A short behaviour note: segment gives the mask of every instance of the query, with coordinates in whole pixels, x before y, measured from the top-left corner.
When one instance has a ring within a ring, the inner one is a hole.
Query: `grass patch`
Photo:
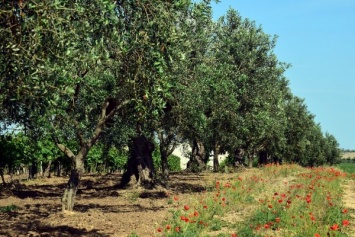
[[[235,174],[230,181],[215,181],[207,191],[197,194],[194,199],[185,200],[175,197],[172,201],[172,217],[157,228],[158,236],[265,236],[273,236],[277,237],[288,236],[292,237],[305,236],[327,236],[346,237],[350,218],[348,211],[343,207],[342,198],[341,182],[350,176],[335,168],[327,167],[311,168],[307,169],[296,165],[268,165],[263,168],[251,170],[247,175],[241,176]]]
[[[355,163],[341,163],[337,165],[337,167],[348,173],[353,174],[355,173]]]
[[[19,208],[15,205],[10,205],[8,206],[0,206],[0,212],[2,213],[7,212],[11,212],[16,210],[17,209]]]

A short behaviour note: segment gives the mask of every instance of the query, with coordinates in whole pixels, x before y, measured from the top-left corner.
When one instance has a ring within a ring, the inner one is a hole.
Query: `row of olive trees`
[[[15,134],[0,135],[0,175],[3,183],[6,183],[4,174],[9,174],[12,180],[12,175],[22,175],[23,178],[32,179],[36,177],[50,177],[54,173],[56,176],[67,175],[72,167],[72,162],[58,150],[52,140],[44,137],[36,141],[32,138],[21,133]],[[91,149],[85,161],[85,169],[87,173],[105,173],[122,172],[126,168],[128,153],[126,149],[119,149],[114,146],[109,146],[101,142]],[[179,157],[169,156],[168,166],[169,170],[176,171],[181,170]],[[161,155],[158,148],[153,153],[154,168],[161,170]]]
[[[153,152],[159,146],[163,176],[169,178],[168,158],[178,143],[188,143],[192,147],[189,168],[203,169],[213,152],[214,170],[218,170],[218,154],[226,152],[235,156],[235,162],[246,158],[250,166],[255,156],[260,156],[260,164],[272,160],[298,162],[304,165],[317,165],[334,162],[337,157],[337,142],[331,135],[324,136],[301,100],[290,92],[284,73],[289,66],[278,61],[273,49],[276,43],[276,37],[271,37],[252,21],[243,18],[234,10],[230,10],[216,22],[212,20],[210,1],[206,0],[197,3],[187,0],[163,1],[153,0],[97,0],[55,1],[45,0],[21,1],[14,0],[1,2],[0,15],[0,78],[1,120],[5,123],[20,123],[30,138],[49,137],[60,151],[72,160],[73,166],[68,184],[63,197],[63,210],[72,210],[81,175],[90,164],[90,151],[101,146],[105,149],[114,146],[119,150],[123,147],[129,147],[126,169],[122,185],[127,183],[133,174],[141,185],[153,186],[156,179]]]

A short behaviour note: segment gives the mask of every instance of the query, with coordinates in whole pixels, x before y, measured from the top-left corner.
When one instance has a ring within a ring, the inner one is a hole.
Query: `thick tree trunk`
[[[242,166],[244,163],[244,156],[245,152],[244,149],[240,148],[239,148],[235,150],[235,158],[234,163],[235,161],[234,165],[237,167]]]
[[[206,156],[206,154],[204,146],[202,142],[198,141],[195,139],[193,143],[192,149],[192,153],[189,161],[187,164],[187,169],[193,172],[200,172],[201,170],[206,169],[206,164],[204,160]]]
[[[137,185],[150,188],[150,187],[154,186],[155,180],[155,170],[153,162],[152,153],[154,150],[154,144],[148,140],[145,136],[141,135],[132,139],[130,150],[130,154],[129,158],[127,162],[127,169],[122,178],[121,182],[121,186],[124,186],[129,183],[131,176],[135,175],[137,181]]]
[[[218,172],[219,168],[219,162],[218,157],[220,148],[219,148],[218,144],[215,144],[214,148],[213,149],[213,170],[214,172]]]

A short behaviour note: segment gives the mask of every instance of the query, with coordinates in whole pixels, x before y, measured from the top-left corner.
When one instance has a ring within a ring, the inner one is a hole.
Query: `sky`
[[[224,0],[219,3],[213,3],[213,18],[217,19],[225,14],[230,7],[238,11],[242,17],[255,21],[256,25],[261,25],[265,33],[278,36],[278,40],[274,51],[280,61],[289,63],[293,66],[286,71],[285,75],[289,81],[289,85],[293,94],[304,99],[310,113],[315,115],[315,121],[321,125],[322,131],[331,134],[337,139],[340,148],[355,150],[355,26],[355,0]]]

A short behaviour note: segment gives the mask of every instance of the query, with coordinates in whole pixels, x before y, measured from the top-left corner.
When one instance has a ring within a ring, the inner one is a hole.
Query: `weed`
[[[0,212],[2,213],[7,212],[11,212],[16,210],[17,209],[19,208],[15,205],[10,205],[8,206],[4,206],[0,207]]]

